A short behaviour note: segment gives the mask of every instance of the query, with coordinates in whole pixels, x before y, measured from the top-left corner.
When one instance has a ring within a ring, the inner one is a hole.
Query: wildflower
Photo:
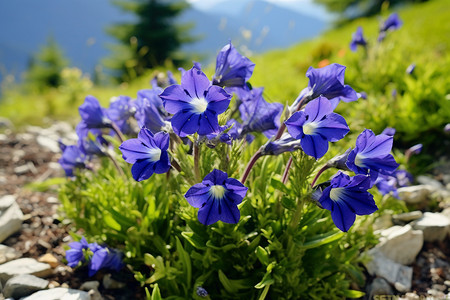
[[[215,74],[213,78],[213,84],[224,87],[244,87],[246,83],[252,75],[255,65],[254,63],[244,56],[239,53],[230,42],[230,43],[223,47],[219,53],[216,60],[216,69]]]
[[[320,198],[319,201],[323,208],[331,211],[331,216],[334,223],[341,231],[347,232],[353,224],[357,215],[368,215],[378,210],[372,196],[367,190],[371,188],[371,182],[369,176],[359,175],[351,177],[339,171],[331,180],[330,185],[324,189]]]
[[[450,133],[450,123],[449,123],[445,125],[443,130],[445,134],[446,132],[447,134]]]
[[[391,127],[388,127],[384,129],[381,134],[387,135],[390,136],[394,136],[396,132],[396,129]]]
[[[352,40],[350,44],[350,47],[351,51],[355,52],[357,50],[357,46],[359,45],[365,47],[367,46],[367,42],[364,37],[363,34],[362,27],[358,27],[356,32],[352,34]]]
[[[344,85],[345,66],[334,63],[325,67],[317,69],[310,67],[306,73],[306,75],[309,79],[308,87],[304,89],[291,107],[292,112],[294,106],[295,108],[304,97],[308,100],[303,102],[306,103],[320,96],[327,98],[332,103],[333,109],[337,107],[339,101],[349,102],[358,100],[358,94],[348,85]]]
[[[162,130],[167,127],[170,116],[164,108],[163,103],[159,95],[163,90],[159,87],[152,89],[147,89],[138,91],[136,100],[134,104],[136,110],[135,117],[137,121],[140,128],[145,127],[149,129],[154,134]]]
[[[280,119],[283,109],[283,105],[280,103],[267,103],[262,96],[263,88],[256,88],[247,92],[247,95],[239,106],[239,110],[243,121],[241,135],[251,132],[262,132],[265,136],[269,138],[276,134],[280,124]]]
[[[70,177],[74,176],[74,169],[77,168],[82,168],[80,169],[86,168],[87,159],[86,155],[78,146],[74,145],[65,146],[62,156],[58,161],[65,172],[66,176]]]
[[[416,67],[416,64],[412,63],[414,64],[409,65],[406,70],[406,73],[410,75],[413,73]]]
[[[98,101],[95,97],[91,96],[87,96],[84,103],[79,107],[79,112],[82,119],[85,123],[87,128],[111,128],[111,120],[107,116],[105,109],[101,107]]]
[[[299,140],[294,138],[290,135],[291,134],[286,133],[284,134],[283,134],[281,138],[277,140],[267,142],[261,149],[261,155],[279,155],[285,152],[291,152],[302,148]]]
[[[402,22],[399,18],[397,13],[393,13],[381,24],[379,32],[378,41],[379,42],[383,41],[386,35],[386,33],[390,30],[395,30],[400,28],[402,24]]]
[[[357,137],[356,146],[349,154],[346,165],[351,170],[358,174],[369,174],[370,169],[370,175],[375,179],[379,173],[389,175],[399,166],[396,162],[394,158],[390,153],[393,143],[393,137],[383,134],[377,136],[370,130],[366,129]]]
[[[232,178],[228,178],[228,173],[215,169],[205,177],[201,183],[196,184],[189,189],[185,195],[185,197],[189,203],[191,205],[196,208],[200,208],[198,212],[198,218],[201,223],[205,225],[210,225],[220,220],[226,223],[237,223],[240,218],[240,212],[237,205],[241,203],[246,194],[248,188],[236,179]]]
[[[86,123],[82,121],[76,126],[76,132],[78,136],[78,142],[77,144],[80,149],[85,155],[90,156],[94,155],[103,156],[104,154],[105,147],[109,145],[106,139],[103,137],[101,129],[91,129],[87,128]]]
[[[106,113],[109,119],[113,121],[117,125],[121,132],[127,134],[131,133],[131,128],[129,122],[128,123],[129,118],[133,116],[135,112],[135,108],[131,105],[131,98],[126,96],[121,96],[112,98],[108,109],[106,109]]]
[[[181,85],[174,85],[167,87],[161,95],[166,111],[174,115],[171,120],[172,127],[175,133],[181,137],[198,132],[199,135],[205,135],[219,131],[218,115],[226,111],[228,107],[231,97],[224,89],[218,86],[212,86],[204,73],[196,68],[192,68],[184,73],[181,81]]]
[[[71,249],[67,250],[66,253],[66,259],[68,263],[67,265],[72,268],[76,267],[79,263],[84,261],[85,259],[84,254],[84,250],[88,248],[88,244],[85,238],[83,236],[79,242],[73,242],[69,244],[69,245]]]
[[[122,265],[122,261],[120,252],[110,248],[101,246],[96,243],[90,243],[89,248],[93,254],[90,259],[89,266],[89,272],[88,274],[90,277],[94,275],[101,269],[109,269],[117,271],[121,269]]]
[[[397,188],[407,186],[411,184],[413,180],[412,175],[408,172],[404,170],[395,170],[391,175],[379,174],[375,182],[376,187],[382,195],[386,195],[392,192],[393,196],[398,199],[399,197],[398,193]]]
[[[133,165],[131,170],[133,178],[137,181],[141,181],[149,178],[155,173],[160,174],[165,173],[169,170],[171,165],[167,151],[169,144],[169,134],[163,132],[159,132],[153,135],[150,130],[144,127],[140,131],[137,139],[131,139],[124,142],[119,147],[123,155],[124,160]]]
[[[198,286],[196,290],[197,295],[201,297],[203,297],[203,298],[208,296],[208,292],[203,287],[199,286]]]
[[[320,97],[307,104],[304,110],[294,113],[285,123],[290,134],[296,139],[300,139],[302,148],[305,153],[317,159],[323,157],[328,150],[328,142],[334,142],[343,138],[349,131],[347,124],[344,118],[338,114],[334,113],[332,105],[325,97]]]
[[[406,150],[406,151],[411,153],[412,154],[420,154],[421,150],[422,152],[423,145],[421,144],[417,144],[413,146]]]

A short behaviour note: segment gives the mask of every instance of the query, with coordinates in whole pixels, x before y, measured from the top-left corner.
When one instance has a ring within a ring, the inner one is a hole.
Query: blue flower
[[[402,22],[399,17],[397,13],[393,13],[381,24],[379,32],[378,41],[379,42],[380,42],[385,39],[386,33],[390,30],[395,30],[400,28],[402,24]]]
[[[367,42],[364,37],[363,34],[362,27],[358,27],[356,32],[352,34],[352,40],[350,44],[350,47],[351,51],[356,51],[358,45],[365,47],[367,46]]]
[[[62,156],[58,161],[65,172],[66,176],[70,177],[74,176],[74,169],[77,168],[82,168],[80,169],[86,168],[87,157],[85,153],[78,146],[74,145],[65,146]]]
[[[369,174],[369,169],[371,177],[375,179],[379,173],[389,175],[399,166],[396,162],[394,158],[390,153],[393,143],[393,137],[388,135],[382,134],[377,136],[370,130],[366,129],[357,137],[356,146],[349,154],[346,165],[351,170],[358,174]]]
[[[416,67],[416,64],[413,63],[407,67],[406,72],[406,73],[411,75],[414,71]]]
[[[119,271],[122,267],[122,262],[121,253],[116,250],[105,247],[100,246],[96,243],[90,243],[89,248],[93,254],[90,259],[89,266],[89,275],[90,277],[94,275],[101,269],[110,269],[115,271]]]
[[[131,133],[131,129],[130,125],[128,121],[135,113],[135,109],[131,103],[131,98],[127,96],[121,96],[112,98],[108,109],[106,109],[106,114],[110,120],[111,120],[117,125],[121,132],[127,134]]]
[[[261,147],[261,155],[279,155],[285,152],[291,152],[296,150],[301,149],[301,141],[292,137],[290,134],[286,133],[282,135],[280,139],[276,140],[271,140]]]
[[[198,212],[198,218],[201,223],[205,225],[210,225],[220,220],[226,223],[237,223],[240,218],[240,212],[237,205],[241,203],[246,194],[248,188],[236,179],[232,178],[228,178],[228,173],[215,169],[205,177],[201,183],[196,184],[189,189],[185,195],[185,197],[189,203],[191,205],[196,208],[200,208]]]
[[[85,238],[83,236],[79,242],[73,242],[69,244],[70,249],[66,251],[66,259],[68,263],[67,265],[72,268],[76,267],[79,263],[84,261],[85,259],[84,254],[84,250],[88,248],[88,244]]]
[[[167,151],[169,144],[169,133],[159,132],[154,135],[146,128],[142,128],[138,134],[138,138],[125,141],[119,148],[123,155],[124,160],[129,163],[133,164],[131,171],[133,178],[137,181],[145,180],[152,176],[155,173],[160,174],[165,173],[169,170],[171,165]]]
[[[218,85],[224,87],[241,87],[245,86],[252,74],[255,66],[255,64],[245,57],[240,54],[239,53],[230,42],[230,43],[223,47],[219,53],[216,60],[216,69],[215,74],[213,78],[213,84]]]
[[[296,106],[303,97],[307,97],[309,101],[321,96],[325,97],[332,103],[333,109],[337,107],[339,101],[349,102],[358,100],[358,94],[348,85],[344,85],[345,66],[334,63],[322,68],[317,69],[310,67],[306,73],[306,75],[309,79],[308,87],[303,90],[292,106]]]
[[[367,190],[371,188],[370,178],[363,175],[358,175],[351,177],[339,171],[331,180],[330,185],[324,189],[320,198],[319,201],[322,207],[330,211],[334,224],[342,231],[347,232],[353,224],[357,215],[368,215],[378,210],[372,196]]]
[[[382,134],[390,136],[394,136],[396,132],[396,129],[391,127],[387,127],[382,131],[381,135]]]
[[[300,139],[302,148],[305,153],[317,159],[325,155],[328,150],[328,142],[334,142],[343,138],[349,131],[347,124],[344,118],[338,114],[334,113],[332,105],[325,97],[320,97],[308,103],[303,111],[295,112],[285,123],[289,133],[296,139]]]
[[[405,170],[395,170],[391,175],[379,174],[375,182],[376,187],[382,195],[386,195],[392,192],[393,196],[398,199],[399,197],[398,193],[397,188],[407,186],[411,184],[413,180],[413,178],[411,174]]]
[[[280,119],[284,106],[280,103],[267,103],[262,96],[263,92],[263,88],[256,88],[246,92],[245,96],[241,95],[242,102],[239,107],[242,121],[243,121],[241,135],[251,132],[262,132],[265,136],[269,138],[276,134],[280,125]]]
[[[414,155],[420,154],[423,148],[423,144],[417,144],[413,146],[406,150],[406,151],[411,153],[412,154],[416,154]]]
[[[208,292],[203,287],[199,286],[196,289],[196,294],[199,296],[204,298],[208,296]]]
[[[79,112],[82,119],[86,124],[87,128],[111,128],[111,120],[107,117],[106,110],[100,106],[99,102],[95,97],[91,96],[87,96],[83,104],[79,108]]]
[[[101,129],[89,129],[84,121],[81,121],[76,128],[76,132],[79,138],[77,144],[80,149],[85,155],[90,156],[94,155],[103,156],[105,155],[105,147],[109,146],[109,144],[105,138],[103,137]]]
[[[157,87],[158,88],[141,90],[137,94],[137,98],[134,104],[136,109],[135,117],[137,121],[140,128],[145,127],[149,129],[154,134],[160,131],[168,125],[168,120],[170,120],[170,116],[164,108],[163,103],[159,95],[163,90]]]
[[[223,88],[214,85],[212,86],[204,73],[196,68],[192,68],[184,73],[181,81],[181,85],[174,85],[167,87],[160,96],[163,100],[166,111],[174,115],[171,120],[172,127],[175,133],[181,137],[198,132],[199,135],[207,135],[219,131],[218,115],[226,111],[230,102],[231,96]]]

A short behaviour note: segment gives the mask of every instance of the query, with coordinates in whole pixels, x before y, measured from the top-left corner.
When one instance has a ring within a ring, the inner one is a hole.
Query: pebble
[[[44,263],[48,263],[52,268],[56,268],[59,264],[59,262],[57,258],[52,254],[51,253],[47,253],[42,256],[38,258],[38,261]],[[50,247],[51,249],[51,246]]]
[[[409,204],[420,204],[425,205],[428,200],[431,193],[435,190],[433,186],[425,185],[413,185],[415,186],[410,186],[398,188],[398,190],[399,198]]]
[[[444,187],[444,185],[440,182],[428,176],[422,175],[420,175],[416,177],[417,182],[421,184],[426,185],[432,186],[437,189],[443,189]]]
[[[0,212],[0,242],[2,242],[12,234],[20,230],[22,224],[23,214],[15,200],[12,202],[10,196],[4,196],[0,200],[3,203],[2,208],[6,207],[6,204],[10,204],[10,206]]]
[[[46,277],[52,274],[52,270],[49,264],[39,262],[32,258],[22,258],[13,260],[4,264],[0,265],[0,279],[3,284],[9,279],[17,275],[27,274],[32,275],[39,277]]]
[[[420,211],[412,211],[410,212],[398,214],[393,216],[394,221],[409,222],[419,219],[423,216],[423,213]]]
[[[90,300],[90,296],[87,292],[68,288],[59,287],[51,289],[39,291],[27,297],[20,299],[23,300]]]
[[[22,254],[18,251],[17,252],[14,248],[6,246],[2,244],[0,244],[0,264],[19,258]]]
[[[40,278],[32,275],[22,274],[24,275],[19,275],[12,278],[7,281],[2,291],[3,295],[8,298],[11,297],[16,299],[27,296],[37,291],[47,288],[49,281]]]
[[[432,242],[435,241],[443,241],[446,237],[450,229],[450,219],[443,215],[438,213],[425,212],[422,218],[416,221],[412,225],[414,229],[423,230],[424,240]]]

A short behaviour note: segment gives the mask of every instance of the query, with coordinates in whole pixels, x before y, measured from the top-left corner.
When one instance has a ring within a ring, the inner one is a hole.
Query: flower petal
[[[210,81],[204,73],[196,68],[192,68],[184,73],[181,80],[181,86],[188,94],[192,98],[204,98],[207,91],[210,85]]]
[[[185,112],[181,111],[172,116],[171,123],[174,131],[178,136],[183,137],[196,132],[199,130],[199,119],[200,115],[189,111]]]
[[[328,141],[325,139],[320,135],[305,135],[301,140],[301,145],[303,150],[306,154],[315,158],[316,159],[320,158],[325,155],[328,150]]]
[[[131,169],[132,175],[133,177],[136,181],[140,181],[148,179],[149,177],[153,175],[155,162],[150,160],[151,159],[147,159],[143,160],[139,160],[134,163]]]

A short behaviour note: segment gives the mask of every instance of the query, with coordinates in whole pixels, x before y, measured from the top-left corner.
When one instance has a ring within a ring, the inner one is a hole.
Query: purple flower
[[[357,50],[357,46],[359,45],[365,47],[367,46],[367,42],[364,38],[363,36],[363,32],[362,27],[358,26],[357,30],[352,36],[352,40],[350,44],[350,47],[351,51],[355,52]]]
[[[181,81],[181,85],[174,85],[167,87],[160,96],[163,100],[166,111],[174,115],[171,120],[172,127],[175,133],[181,137],[198,132],[199,135],[207,135],[219,131],[218,115],[226,111],[228,107],[231,97],[223,88],[214,85],[212,86],[204,73],[196,68],[192,68],[184,73]]]
[[[280,103],[267,103],[262,96],[263,88],[256,88],[247,92],[247,96],[242,98],[243,100],[239,107],[242,121],[243,121],[241,135],[251,132],[262,132],[265,136],[269,138],[276,134],[280,125],[280,119],[284,106]]]
[[[413,146],[406,150],[406,151],[416,155],[421,153],[423,146],[422,144],[417,144]]]
[[[332,105],[325,97],[320,97],[308,103],[303,111],[295,112],[285,123],[289,133],[295,138],[301,140],[301,145],[304,152],[308,155],[312,156],[317,159],[325,155],[328,149],[328,142],[334,142],[343,138],[349,131],[347,124],[344,118],[338,114],[334,113]]]
[[[449,123],[445,125],[443,131],[448,134],[449,132],[450,134],[450,123]]]
[[[205,177],[201,183],[196,184],[189,189],[185,195],[185,197],[189,203],[191,205],[196,208],[200,208],[198,212],[198,218],[201,223],[205,225],[210,225],[220,220],[226,223],[238,223],[240,216],[240,212],[237,205],[241,203],[246,194],[248,188],[244,186],[241,182],[233,178],[228,178],[228,173],[215,169]]]
[[[142,128],[138,134],[138,138],[125,141],[119,148],[123,155],[124,160],[129,163],[133,164],[131,171],[133,178],[137,181],[145,180],[152,176],[155,173],[160,174],[165,173],[169,170],[171,165],[167,151],[169,144],[169,134],[163,132],[159,132],[154,135],[146,128]]]
[[[396,129],[391,127],[387,127],[382,131],[381,135],[382,134],[390,136],[394,136],[396,132]]]
[[[93,254],[90,260],[89,265],[89,275],[90,277],[94,275],[101,269],[109,269],[113,270],[118,271],[122,268],[122,264],[121,253],[113,249],[106,247],[99,246],[97,243],[90,243],[89,248]]]
[[[79,242],[73,242],[69,244],[70,249],[66,251],[66,259],[68,263],[67,265],[72,268],[76,267],[78,265],[80,261],[83,262],[85,258],[84,257],[84,250],[88,248],[88,244],[85,238],[83,236]]]
[[[390,175],[399,165],[396,162],[394,158],[390,153],[393,143],[393,137],[383,134],[377,136],[370,130],[366,129],[357,137],[356,146],[349,154],[346,164],[348,168],[358,174],[369,174],[370,169],[370,175],[375,179],[378,173]]]
[[[375,182],[376,187],[382,195],[386,195],[392,192],[393,196],[398,199],[399,197],[398,193],[397,188],[407,186],[411,184],[413,180],[412,175],[408,172],[404,170],[395,170],[391,175],[379,174]]]
[[[117,125],[121,132],[127,134],[131,133],[131,128],[129,122],[128,123],[129,118],[133,116],[135,112],[135,108],[131,105],[131,98],[127,96],[121,96],[113,98],[112,97],[109,107],[106,111],[107,116],[111,120]]]
[[[149,129],[152,133],[156,133],[160,131],[168,125],[168,120],[170,120],[170,116],[164,108],[163,103],[159,95],[163,90],[160,88],[150,89],[140,90],[137,94],[137,98],[134,104],[136,109],[135,117],[137,121],[140,128],[145,127]]]
[[[230,41],[230,43],[223,47],[219,53],[216,60],[216,69],[215,74],[213,78],[213,84],[218,85],[224,87],[243,87],[252,75],[255,65],[255,64],[245,57],[240,54],[233,46]]]
[[[320,96],[327,98],[332,103],[333,109],[337,107],[339,101],[349,102],[358,100],[358,94],[348,85],[344,85],[345,66],[334,63],[322,68],[317,69],[310,67],[306,73],[306,75],[309,79],[308,87],[303,90],[295,102],[293,106],[296,106],[303,97],[307,97],[308,101],[312,100]]]
[[[65,172],[66,176],[70,177],[74,176],[74,169],[77,168],[82,168],[80,169],[86,168],[87,159],[86,155],[78,146],[73,145],[69,146],[65,146],[62,156],[58,161]]]
[[[406,72],[406,73],[411,75],[414,71],[416,67],[416,64],[413,63],[407,67]]]
[[[164,78],[163,73],[159,73],[158,75],[154,76],[150,83],[153,89],[161,88],[165,88],[168,86],[175,84],[177,84],[177,82],[173,75],[174,74],[170,71],[167,71],[166,75]]]
[[[402,22],[399,18],[397,13],[393,13],[381,24],[378,38],[378,42],[379,42],[383,41],[386,35],[387,31],[391,30],[395,30],[400,28],[402,24]]]
[[[291,152],[296,150],[301,149],[301,141],[292,137],[290,134],[286,133],[282,135],[280,139],[272,141],[272,140],[266,143],[261,149],[261,155],[279,155],[285,152]]]
[[[79,138],[77,144],[81,151],[88,156],[96,155],[101,156],[105,155],[105,148],[110,144],[106,140],[102,135],[101,129],[89,129],[84,121],[81,121],[76,128],[76,132]]]
[[[358,175],[351,177],[339,171],[331,180],[330,185],[324,189],[319,201],[322,207],[330,211],[334,224],[342,231],[347,232],[353,224],[357,215],[368,215],[378,210],[372,196],[367,190],[371,188],[371,182],[369,177],[362,175]]]
[[[98,101],[95,97],[91,96],[87,96],[84,103],[79,107],[79,112],[82,119],[86,124],[87,128],[111,128],[111,120],[107,117],[105,109],[101,107]]]
[[[208,296],[208,292],[203,287],[199,286],[196,289],[196,291],[197,295],[204,298]]]

